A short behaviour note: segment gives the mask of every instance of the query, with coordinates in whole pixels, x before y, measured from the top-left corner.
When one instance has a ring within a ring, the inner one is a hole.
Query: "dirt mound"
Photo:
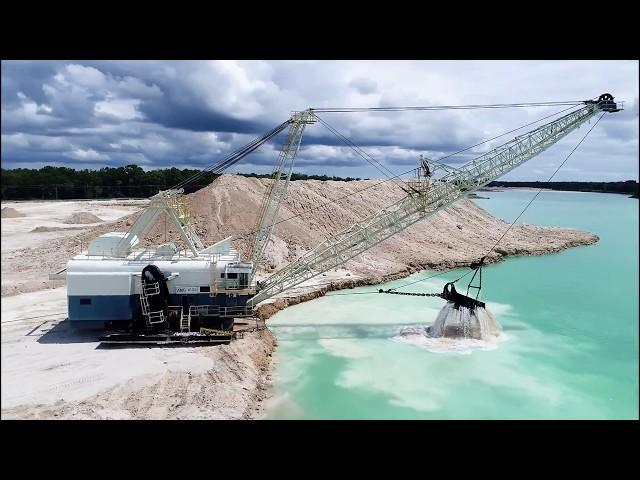
[[[378,212],[407,195],[400,188],[372,179],[353,182],[306,180],[291,182],[279,213],[279,223],[275,227],[260,270],[269,274],[308,252],[329,236],[345,229],[357,222]],[[509,225],[490,214],[466,198],[416,224],[348,262],[344,268],[365,276],[428,268],[454,268],[479,259],[489,250]],[[231,175],[223,175],[210,185],[187,196],[191,208],[194,228],[205,244],[209,245],[228,236],[252,231],[269,180]],[[487,259],[489,263],[508,255],[536,255],[558,251],[573,246],[594,243],[599,239],[596,235],[571,229],[516,225],[501,242],[502,252],[493,252]],[[167,241],[182,242],[175,228],[168,222],[165,235],[165,225],[161,217],[141,241],[142,246],[152,246]],[[137,219],[140,213],[136,213],[109,226],[109,231],[127,231],[126,222]],[[252,242],[252,236],[233,243],[245,256]],[[333,203],[328,203],[334,199],[343,199]]]
[[[366,279],[396,274],[401,277],[424,268],[446,269],[466,266],[484,256],[508,227],[507,223],[494,217],[469,200],[461,200],[426,220],[419,222],[346,263],[343,268]],[[387,183],[376,186],[379,180],[366,180],[349,182],[306,180],[290,182],[287,196],[280,209],[279,220],[296,217],[275,226],[272,238],[259,271],[260,275],[271,273],[308,252],[328,237],[381,210],[404,196],[404,191]],[[223,175],[210,185],[187,196],[192,212],[193,226],[206,246],[229,236],[252,232],[268,180],[231,175]],[[94,225],[75,236],[52,240],[47,246],[12,252],[12,258],[3,258],[2,272],[20,272],[22,285],[30,275],[39,278],[42,270],[55,271],[64,267],[69,259],[78,253],[78,244],[86,245],[101,234],[114,231],[126,232],[142,212],[137,212],[110,223]],[[599,241],[596,235],[571,229],[517,224],[487,259],[487,264],[509,255],[541,255],[580,245],[588,245]],[[161,216],[141,241],[140,247],[148,247],[171,241],[183,243],[171,222],[165,222]],[[15,288],[2,284],[2,296],[34,289],[25,285]],[[249,235],[246,240],[239,240],[233,243],[245,256],[253,240]],[[22,256],[42,258],[41,262],[25,262]],[[325,206],[331,199],[342,199],[336,202]]]
[[[1,218],[12,218],[25,217],[26,215],[11,207],[6,207],[1,209]]]
[[[76,212],[71,215],[63,220],[63,223],[70,224],[84,224],[99,223],[104,221],[95,215],[89,212]]]

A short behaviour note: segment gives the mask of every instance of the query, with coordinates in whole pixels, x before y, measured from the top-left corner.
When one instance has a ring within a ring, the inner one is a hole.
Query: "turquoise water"
[[[638,200],[621,195],[565,192],[542,192],[518,223],[572,227],[597,233],[601,240],[596,244],[545,256],[512,258],[484,269],[482,298],[504,328],[504,338],[496,344],[468,341],[406,339],[398,335],[399,328],[433,323],[443,303],[442,299],[374,294],[328,296],[288,308],[267,322],[278,339],[273,395],[266,405],[267,418],[280,419],[638,419]],[[536,192],[525,190],[482,193],[492,198],[474,202],[499,217],[511,222]],[[457,270],[404,289],[408,291],[435,292],[468,270]],[[383,285],[387,288],[430,275],[427,271]],[[370,292],[378,287],[364,287],[342,292]]]

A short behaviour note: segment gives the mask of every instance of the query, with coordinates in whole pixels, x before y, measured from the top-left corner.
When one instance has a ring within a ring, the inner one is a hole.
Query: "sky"
[[[638,131],[639,63],[632,61],[223,61],[2,61],[1,168],[40,168],[46,164],[80,169],[135,164],[145,168],[204,168],[288,119],[293,111],[309,108],[456,105],[588,100],[608,91],[624,104],[625,111],[606,115],[553,180],[598,181],[638,180]],[[417,167],[420,153],[434,160],[567,108],[553,107],[407,112],[325,113],[319,116],[396,175]],[[306,127],[294,172],[384,179],[381,173],[319,123]],[[500,179],[505,180],[546,180],[586,133],[588,125],[573,132],[551,148]],[[285,137],[284,132],[233,167],[230,172],[271,173]],[[537,124],[442,161],[457,166],[543,123]]]

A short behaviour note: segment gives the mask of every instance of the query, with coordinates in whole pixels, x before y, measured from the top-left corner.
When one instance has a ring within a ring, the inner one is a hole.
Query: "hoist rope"
[[[408,284],[402,285],[403,286],[409,285],[415,283],[422,282],[430,279],[444,274],[448,272],[448,270],[444,270],[442,271],[437,273],[426,278],[423,278],[415,282],[412,282]],[[326,295],[328,296],[339,295],[345,295],[364,294],[368,294],[379,293],[378,289],[377,291],[363,292],[340,293],[336,293],[331,295]],[[397,288],[402,288],[400,287],[395,287],[388,290],[394,290]]]
[[[603,117],[604,117],[605,113],[603,112],[601,116],[597,120],[594,124],[586,133],[583,137],[563,161],[556,169],[549,178],[546,183],[550,182],[551,180],[558,172],[587,137]],[[484,257],[488,256],[496,247],[500,242],[506,235],[514,225],[517,221],[525,212],[528,208],[544,189],[545,188],[541,188],[532,198],[527,204],[516,218],[509,226],[498,240]]]

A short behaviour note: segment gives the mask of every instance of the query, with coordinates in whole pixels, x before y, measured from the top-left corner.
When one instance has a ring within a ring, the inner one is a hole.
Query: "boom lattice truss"
[[[585,106],[523,135],[488,152],[437,180],[432,181],[429,187],[418,191],[414,190],[401,200],[322,243],[296,261],[259,283],[257,295],[247,301],[247,306],[252,306],[316,276],[339,266],[420,220],[427,218],[461,198],[507,173],[545,150],[598,113],[608,111],[618,111],[613,99],[606,93],[597,101],[587,101]],[[269,217],[272,226],[275,220],[276,209]],[[260,254],[259,259],[265,248],[261,245]],[[299,136],[294,135],[294,139],[299,143]],[[304,124],[299,127],[300,136]],[[269,227],[266,239],[272,231]]]
[[[251,254],[251,258],[253,265],[251,275],[253,277],[262,259],[270,238],[273,227],[276,221],[281,203],[285,197],[293,168],[295,157],[299,148],[303,133],[306,125],[315,122],[310,111],[306,110],[294,114],[290,120],[290,126],[288,135],[273,172],[270,185],[264,197],[259,211],[255,237]]]

